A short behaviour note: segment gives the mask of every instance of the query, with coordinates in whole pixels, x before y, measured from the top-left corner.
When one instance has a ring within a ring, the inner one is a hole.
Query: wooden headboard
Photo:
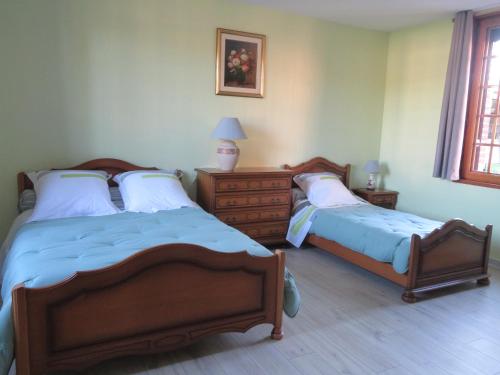
[[[350,163],[343,166],[340,165],[321,157],[316,157],[310,160],[295,166],[285,165],[284,164],[284,168],[292,171],[294,176],[300,174],[304,173],[325,172],[329,172],[334,173],[339,176],[341,180],[348,189],[349,185]]]
[[[68,168],[52,168],[52,170],[64,169],[65,170],[98,170],[105,171],[113,176],[120,173],[137,170],[159,170],[155,167],[143,167],[132,164],[122,160],[109,158],[102,158],[89,161],[79,165]],[[33,189],[33,185],[31,181],[27,176],[25,172],[21,172],[17,174],[18,186],[18,193],[20,194],[27,189]],[[109,186],[116,186],[116,183],[112,179],[108,179]],[[181,171],[177,169],[177,175],[181,176]]]

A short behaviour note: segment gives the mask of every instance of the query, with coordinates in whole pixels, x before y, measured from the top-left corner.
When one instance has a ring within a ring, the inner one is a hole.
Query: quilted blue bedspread
[[[426,235],[442,225],[443,223],[396,210],[391,210],[368,204],[349,206],[334,208],[318,209],[314,215],[309,233],[334,241],[346,247],[383,262],[391,263],[396,272],[405,273],[408,269],[411,238],[412,234]]]
[[[268,256],[272,253],[245,235],[219,221],[213,216],[198,208],[182,208],[177,210],[161,211],[154,214],[124,213],[109,216],[69,218],[34,222],[23,225],[19,230],[4,262],[2,290],[3,305],[0,311],[0,374],[6,374],[12,361],[13,351],[13,327],[11,315],[11,290],[16,284],[24,282],[27,287],[44,287],[60,281],[78,271],[99,269],[116,263],[139,251],[161,244],[176,243],[188,243],[200,245],[216,251],[225,252],[235,252],[245,250],[253,256]],[[291,316],[296,314],[301,299],[292,276],[287,270],[285,282],[285,312]]]

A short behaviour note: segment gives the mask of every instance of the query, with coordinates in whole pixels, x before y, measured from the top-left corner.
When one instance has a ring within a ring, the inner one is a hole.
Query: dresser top
[[[290,175],[292,174],[292,171],[279,168],[271,167],[246,167],[242,168],[237,168],[232,171],[226,171],[216,168],[196,168],[195,170],[198,172],[213,175],[226,175],[224,176],[231,175],[250,175],[264,173],[276,173]]]
[[[366,188],[357,188],[352,190],[354,191],[354,192],[363,194],[374,195],[381,195],[394,194],[398,195],[399,194],[397,191],[381,189],[370,190]]]

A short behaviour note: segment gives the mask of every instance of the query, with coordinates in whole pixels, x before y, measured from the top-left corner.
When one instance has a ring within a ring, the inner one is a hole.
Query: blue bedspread
[[[41,221],[23,225],[19,230],[4,263],[2,290],[3,305],[0,311],[0,374],[6,374],[11,363],[13,352],[13,326],[11,316],[11,290],[16,284],[24,282],[27,287],[44,287],[60,281],[78,271],[98,269],[114,264],[137,252],[156,245],[171,243],[188,243],[200,245],[221,252],[233,252],[245,250],[256,256],[268,256],[272,253],[245,235],[219,221],[213,216],[198,208],[182,208],[177,210],[161,211],[154,214],[127,213],[98,217],[84,217]],[[292,277],[287,270],[285,284],[285,312],[292,317],[297,311],[301,300]]]
[[[336,242],[344,246],[383,262],[391,263],[396,272],[403,273],[407,271],[409,258],[411,237],[414,233],[424,236],[442,225],[443,223],[400,211],[386,209],[369,204],[353,206],[347,206],[336,208],[317,209],[309,232]]]

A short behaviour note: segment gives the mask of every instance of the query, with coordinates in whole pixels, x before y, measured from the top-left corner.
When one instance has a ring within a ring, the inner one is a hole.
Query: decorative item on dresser
[[[290,216],[291,202],[291,171],[274,168],[243,168],[237,169],[233,172],[228,172],[213,168],[198,168],[197,173],[197,201],[205,210],[213,214],[222,221],[236,228],[262,244],[275,244],[284,243]]]
[[[217,126],[212,133],[211,137],[215,139],[220,139],[221,141],[217,149],[217,157],[219,168],[225,171],[232,171],[235,167],[238,161],[240,151],[234,140],[242,139],[246,139],[247,137],[241,126],[241,125],[238,119],[233,117],[225,117],[220,120]]]
[[[390,209],[395,209],[399,192],[395,191],[380,189],[370,190],[366,188],[359,188],[357,189],[353,189],[353,192],[370,203],[378,206]]]
[[[369,175],[369,179],[368,180],[366,189],[369,190],[375,190],[377,187],[377,176],[380,172],[380,168],[379,163],[377,160],[370,160],[365,164],[364,169]]]

